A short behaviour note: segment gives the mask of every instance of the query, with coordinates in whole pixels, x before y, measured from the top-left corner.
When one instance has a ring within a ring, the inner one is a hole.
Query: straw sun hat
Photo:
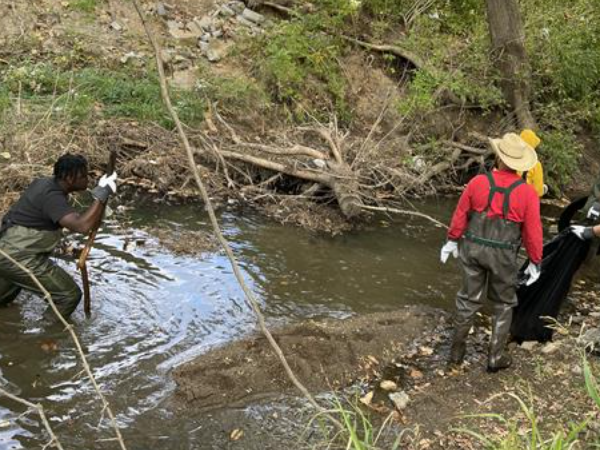
[[[537,155],[533,147],[528,144],[518,135],[514,133],[506,133],[501,139],[490,139],[490,145],[498,157],[511,169],[522,172],[530,170],[537,164]]]

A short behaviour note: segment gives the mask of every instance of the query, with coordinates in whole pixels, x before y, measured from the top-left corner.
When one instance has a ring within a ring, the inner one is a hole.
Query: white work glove
[[[451,253],[453,257],[456,258],[458,257],[458,245],[457,241],[449,240],[448,240],[445,245],[441,248],[440,261],[444,264],[446,263]]]
[[[110,175],[103,175],[99,181],[98,186],[103,187],[109,186],[113,194],[117,192],[116,182],[117,178],[117,174],[118,173],[114,172]]]
[[[593,228],[591,227],[587,227],[579,225],[574,225],[570,227],[569,226],[569,230],[576,235],[579,239],[584,240],[589,240],[593,238],[594,236]]]
[[[538,280],[541,274],[541,265],[530,262],[524,273],[527,275],[527,279],[525,283],[526,286],[529,286],[534,283]]]
[[[116,184],[117,177],[117,173],[115,171],[110,175],[103,175],[100,179],[97,186],[91,191],[93,197],[103,203],[105,203],[112,194],[116,193],[117,189]]]
[[[588,209],[586,217],[594,222],[598,221],[600,217],[600,203],[596,202],[595,201],[589,209]]]

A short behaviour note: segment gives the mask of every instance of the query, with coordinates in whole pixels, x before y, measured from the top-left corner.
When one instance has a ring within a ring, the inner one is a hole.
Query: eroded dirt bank
[[[283,350],[291,367],[310,391],[317,392],[344,387],[368,375],[379,362],[388,359],[414,345],[424,331],[432,328],[443,315],[438,310],[422,307],[407,307],[395,312],[373,314],[342,320],[307,321],[274,331],[273,335]],[[173,374],[178,386],[178,396],[192,408],[206,408],[247,404],[258,398],[285,393],[296,394],[279,361],[264,337],[254,336],[212,350],[195,360],[176,369]]]

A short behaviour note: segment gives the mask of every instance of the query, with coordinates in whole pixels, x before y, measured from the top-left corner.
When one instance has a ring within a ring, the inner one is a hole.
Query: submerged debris
[[[151,235],[156,237],[161,245],[170,251],[177,255],[200,255],[211,252],[215,252],[219,248],[219,244],[213,234],[205,231],[195,231],[183,229],[174,230],[171,228],[151,228],[146,230]]]

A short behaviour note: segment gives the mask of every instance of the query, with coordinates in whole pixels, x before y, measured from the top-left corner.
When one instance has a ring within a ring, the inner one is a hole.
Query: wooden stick
[[[81,273],[84,297],[84,311],[87,317],[89,318],[91,314],[91,300],[89,278],[86,262],[96,237],[99,228],[102,222],[103,212],[104,214],[105,205],[103,205],[101,213],[97,223],[90,232],[88,239],[80,255],[77,266]],[[116,158],[116,152],[111,151],[106,170],[106,175],[110,175],[115,172]]]
[[[361,205],[360,207],[366,210],[397,214],[413,216],[422,218],[428,220],[432,222],[436,225],[445,229],[448,229],[449,227],[440,221],[430,216],[423,213],[417,212],[419,211],[402,210],[394,208],[382,207],[377,207],[365,205]]]
[[[378,45],[363,41],[347,36],[342,35],[341,38],[369,50],[386,53],[390,53],[408,61],[418,69],[430,69],[424,61],[418,56],[410,51],[397,46],[385,44]]]
[[[447,145],[457,148],[476,155],[488,156],[493,154],[493,151],[489,148],[479,148],[471,146],[466,145],[458,142],[447,140],[443,140],[442,142]]]

